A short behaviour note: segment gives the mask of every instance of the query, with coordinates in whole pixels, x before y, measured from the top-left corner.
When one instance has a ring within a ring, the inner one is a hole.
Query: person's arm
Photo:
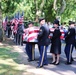
[[[44,32],[44,28],[42,27],[41,26],[38,36],[38,40],[42,37]]]
[[[74,36],[75,30],[71,30],[69,31],[68,32],[65,38],[67,39],[68,38],[72,36],[73,34]]]

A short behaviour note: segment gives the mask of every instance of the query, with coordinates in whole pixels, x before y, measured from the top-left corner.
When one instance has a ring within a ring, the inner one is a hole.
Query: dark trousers
[[[17,33],[14,33],[14,41],[16,44],[17,46]]]
[[[39,61],[38,67],[39,66],[43,66],[44,64],[48,64],[47,56],[47,52],[48,46],[39,46],[40,51],[39,49],[40,56]]]
[[[26,43],[26,48],[25,49],[28,56],[29,60],[32,60],[32,45],[30,43]]]
[[[17,33],[15,36],[17,46],[18,45],[22,45],[22,34]]]
[[[9,28],[7,31],[7,37],[10,38],[11,32],[11,30]]]
[[[65,49],[65,53],[67,60],[67,62],[71,62],[73,58],[72,59],[72,54],[74,46],[73,44],[66,44]]]
[[[75,50],[76,48],[76,38],[75,40]]]

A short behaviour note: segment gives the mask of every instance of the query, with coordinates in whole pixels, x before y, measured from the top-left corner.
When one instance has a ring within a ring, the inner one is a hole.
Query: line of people
[[[61,33],[59,27],[60,25],[58,20],[56,19],[53,23],[54,30],[53,35],[51,38],[48,37],[50,34],[51,33],[49,28],[45,23],[45,19],[44,18],[40,18],[39,20],[40,26],[39,33],[37,38],[38,40],[38,44],[37,42],[38,46],[40,55],[39,60],[38,66],[36,67],[40,68],[44,66],[44,65],[48,65],[47,55],[47,51],[49,44],[51,44],[50,53],[52,53],[52,57],[53,59],[51,63],[49,64],[59,65],[60,61],[61,47],[61,38],[60,40]],[[75,45],[75,28],[74,27],[75,23],[71,21],[69,23],[69,28],[67,32],[65,34],[65,44],[66,42],[65,50],[64,51],[67,59],[66,64],[72,64],[72,61],[74,61],[72,55],[73,49]],[[33,46],[32,45],[34,44],[30,43],[26,43],[26,48],[25,49],[28,56],[28,61],[32,61],[32,48]],[[31,21],[28,25],[30,26],[28,27],[33,26],[33,24]]]
[[[37,67],[42,67],[44,65],[48,65],[47,55],[47,51],[49,44],[51,44],[50,53],[52,53],[52,57],[53,59],[51,63],[49,64],[52,64],[59,65],[60,61],[59,58],[60,60],[61,48],[61,38],[60,40],[61,33],[59,27],[60,25],[58,20],[56,19],[53,23],[54,32],[52,33],[49,28],[48,25],[47,26],[44,18],[41,18],[39,19],[40,27],[37,39],[38,39],[38,44],[37,42],[38,46],[40,55],[39,62]],[[75,41],[75,36],[76,32],[74,27],[75,23],[76,22],[69,21],[69,27],[67,32],[65,32],[65,42],[66,44],[65,49],[64,51],[67,59],[66,64],[72,64],[72,61],[74,61],[72,56],[73,48],[76,46]],[[14,33],[14,37],[16,44],[21,44],[22,35],[24,32],[24,27],[22,22],[19,22],[19,24],[17,26],[16,32]],[[28,56],[28,61],[30,61],[34,60],[34,50],[31,49],[35,49],[32,47],[35,47],[35,43],[29,42],[26,43],[26,47],[25,49]],[[10,28],[15,26],[14,22],[12,25],[9,21],[6,28],[7,32],[8,35],[6,36],[9,38],[11,35],[13,30],[12,29],[14,28]],[[33,25],[34,23],[33,22],[29,22],[28,24],[28,28],[30,28],[30,29],[35,25]],[[51,32],[53,36],[50,38],[48,37],[50,34]]]
[[[24,27],[23,22],[20,21],[16,26],[15,23],[11,23],[10,21],[7,22],[6,31],[5,32],[7,37],[9,38],[13,38],[15,43],[17,44],[15,45],[22,45],[22,36],[24,32]]]

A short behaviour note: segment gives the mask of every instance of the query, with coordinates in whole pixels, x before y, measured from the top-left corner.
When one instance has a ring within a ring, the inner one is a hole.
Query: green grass
[[[12,48],[8,47],[3,48],[5,47],[0,47],[0,75],[23,75],[21,74],[23,70],[23,69],[20,67],[24,65],[19,64],[19,59],[18,58],[19,54],[16,52],[12,52],[12,50],[11,52]]]

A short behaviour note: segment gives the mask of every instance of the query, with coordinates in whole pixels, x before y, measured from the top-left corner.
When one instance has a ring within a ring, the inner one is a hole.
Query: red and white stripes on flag
[[[25,33],[23,35],[23,41],[32,42],[37,42],[37,36],[39,32],[39,28],[37,27],[31,27],[26,29],[25,28]]]
[[[36,29],[33,27],[30,28],[32,29],[29,29],[28,42],[36,42],[37,36],[39,32],[39,29],[36,28]]]
[[[37,36],[39,32],[39,28],[37,27],[31,27],[24,30],[25,33],[23,35],[23,41],[30,42],[39,42],[37,40]],[[61,34],[60,38],[63,39],[64,37],[64,32],[61,28],[60,30]],[[55,28],[50,28],[50,30],[52,33],[53,35],[54,29]],[[51,34],[50,39],[52,36]],[[49,37],[49,36],[48,35],[48,37]]]
[[[65,34],[63,29],[60,29],[61,34],[60,39],[64,39],[64,36]],[[54,36],[52,35],[54,31],[54,28],[50,28],[51,33],[50,37]]]
[[[6,30],[7,22],[7,18],[4,18],[2,22],[2,26],[4,30]]]
[[[15,23],[14,29],[14,33],[17,33],[18,25],[18,19],[14,19],[14,25]]]

